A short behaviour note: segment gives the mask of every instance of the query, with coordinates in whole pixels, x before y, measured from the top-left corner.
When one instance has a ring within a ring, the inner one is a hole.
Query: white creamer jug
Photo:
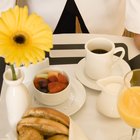
[[[122,88],[123,84],[123,78],[119,76],[112,76],[102,79],[98,80],[97,83],[101,88],[101,93],[97,99],[97,108],[100,113],[108,117],[114,118],[118,118],[120,117],[118,112],[117,105],[118,96]]]

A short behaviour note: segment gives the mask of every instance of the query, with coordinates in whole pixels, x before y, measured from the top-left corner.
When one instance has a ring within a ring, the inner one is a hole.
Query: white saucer
[[[59,105],[54,106],[50,106],[44,105],[38,102],[37,100],[33,98],[34,99],[33,102],[33,106],[44,106],[56,109],[64,113],[69,116],[74,114],[75,113],[79,110],[80,110],[84,103],[86,99],[86,92],[84,86],[77,80],[73,78],[72,80],[72,84],[71,84],[72,86],[70,95],[69,99],[65,101],[65,102]]]
[[[76,66],[75,72],[76,76],[81,83],[87,87],[92,89],[100,91],[101,90],[99,86],[96,84],[96,80],[90,78],[86,75],[84,71],[85,63],[85,58],[83,58],[83,59],[79,61],[79,62]],[[117,62],[114,66],[112,70],[112,71],[111,75],[109,76],[113,75],[114,76],[119,75],[117,76],[121,76],[123,77],[126,73],[130,71],[131,69],[127,62],[122,59],[119,63]],[[116,56],[115,55],[113,59],[114,59],[114,60],[119,58]]]

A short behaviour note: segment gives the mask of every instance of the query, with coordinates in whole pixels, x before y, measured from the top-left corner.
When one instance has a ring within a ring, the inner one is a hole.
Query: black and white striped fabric
[[[58,45],[54,45],[53,49],[47,54],[47,57],[49,57],[50,63],[50,65],[63,64],[74,64],[78,63],[81,59],[85,57],[85,53],[84,44],[56,44]],[[122,43],[115,43],[115,47],[122,47],[124,48],[126,53],[124,59],[127,63],[128,61],[128,49],[126,45]],[[116,54],[116,55],[120,55],[118,54],[120,53]]]
[[[47,54],[47,57],[49,57],[50,65],[68,64],[77,64],[81,59],[85,57],[85,55],[84,44],[56,44],[58,45],[54,45],[54,46],[50,53]],[[136,69],[140,68],[140,54],[136,56],[130,60],[128,58],[128,47],[123,43],[115,43],[115,47],[122,47],[124,48],[126,53],[125,54],[125,55],[123,59],[130,65],[131,69]],[[116,55],[120,55],[118,52]]]

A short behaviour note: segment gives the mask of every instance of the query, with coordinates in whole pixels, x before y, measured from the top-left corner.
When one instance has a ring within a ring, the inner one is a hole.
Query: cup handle
[[[116,54],[118,52],[122,52],[120,56],[118,57],[122,59],[125,55],[125,51],[124,48],[120,47],[116,48],[115,49],[114,54]]]
[[[118,52],[122,52],[120,56],[119,55],[118,59],[115,60],[113,65],[111,66],[113,66],[120,61],[121,61],[121,58],[122,60],[125,55],[125,51],[124,48],[120,47],[116,47],[118,48],[115,48],[115,50],[113,54],[116,54]]]

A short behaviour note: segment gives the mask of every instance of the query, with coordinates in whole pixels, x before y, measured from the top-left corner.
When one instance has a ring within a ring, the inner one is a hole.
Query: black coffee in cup
[[[98,54],[103,54],[109,52],[107,50],[101,49],[95,49],[90,52],[92,52]]]

